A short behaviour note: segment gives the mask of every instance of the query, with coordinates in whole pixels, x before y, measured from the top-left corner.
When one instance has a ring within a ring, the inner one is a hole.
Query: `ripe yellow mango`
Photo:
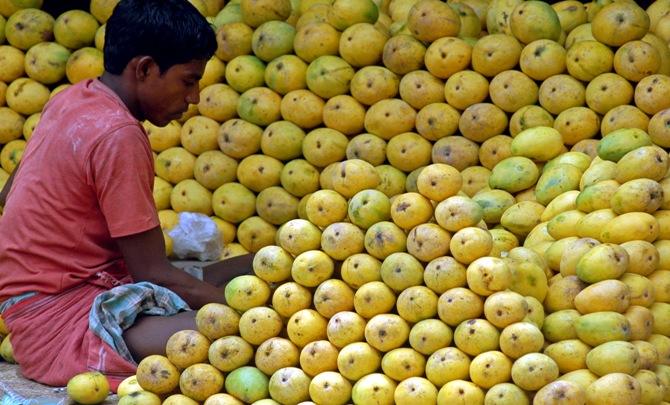
[[[631,298],[630,288],[624,282],[617,280],[604,280],[591,285],[583,290],[575,297],[574,301],[576,309],[582,314],[586,314],[595,312],[610,311],[622,313],[627,309],[630,304]]]
[[[668,170],[668,153],[661,147],[654,145],[637,148],[625,154],[617,163],[617,171],[616,180],[621,183],[635,179],[644,178],[659,181],[664,178]]]
[[[611,198],[610,202],[612,210],[618,214],[623,214],[629,212],[643,212],[652,213],[659,209],[663,202],[664,195],[662,187],[657,181],[646,178],[640,178],[628,181],[622,184],[614,193]]]
[[[635,240],[642,240],[650,242],[654,242],[657,238],[660,232],[658,220],[650,214],[642,212],[629,212],[618,216],[606,223],[600,234],[599,240],[603,242],[619,244]]]
[[[548,311],[552,312],[561,310],[574,308],[574,298],[588,285],[575,276],[569,276],[562,278],[551,285],[544,302],[545,307]]]
[[[545,162],[557,157],[562,152],[564,147],[562,137],[559,131],[551,127],[539,126],[524,130],[515,136],[511,144],[511,151],[513,156],[522,156],[536,161]]]
[[[635,374],[639,368],[639,353],[636,347],[632,343],[621,341],[611,341],[598,346],[592,349],[586,356],[586,362],[588,369],[597,375],[601,376],[612,373],[623,373],[631,375]]]

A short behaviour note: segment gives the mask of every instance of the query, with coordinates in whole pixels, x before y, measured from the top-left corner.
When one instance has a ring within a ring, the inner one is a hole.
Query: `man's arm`
[[[18,163],[14,170],[10,175],[1,191],[0,192],[0,212],[1,214],[6,204],[7,199],[10,189],[12,185],[15,174],[18,172],[19,167]]]
[[[115,239],[122,253],[128,269],[135,282],[146,281],[168,288],[177,294],[189,304],[193,309],[197,309],[208,303],[225,303],[224,293],[222,289],[212,284],[200,280],[173,266],[166,257],[163,235],[160,226],[144,232]],[[218,271],[222,273],[221,280],[217,285],[222,285],[235,276],[250,272],[251,266],[244,268],[243,263],[225,263],[228,261],[214,264]]]

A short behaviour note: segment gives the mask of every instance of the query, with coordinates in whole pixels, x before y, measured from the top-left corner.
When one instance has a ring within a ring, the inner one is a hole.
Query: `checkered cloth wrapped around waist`
[[[147,282],[122,284],[98,295],[93,302],[89,316],[89,326],[90,330],[118,352],[121,356],[129,361],[133,362],[132,356],[122,336],[124,330],[132,326],[139,315],[160,316],[170,316],[182,311],[190,309],[186,302],[169,289]]]

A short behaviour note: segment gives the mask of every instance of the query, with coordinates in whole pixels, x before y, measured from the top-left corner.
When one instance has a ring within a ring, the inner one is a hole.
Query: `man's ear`
[[[150,75],[154,75],[159,74],[159,68],[155,61],[152,57],[148,56],[141,56],[135,58],[135,76],[137,81],[143,81],[147,79]]]

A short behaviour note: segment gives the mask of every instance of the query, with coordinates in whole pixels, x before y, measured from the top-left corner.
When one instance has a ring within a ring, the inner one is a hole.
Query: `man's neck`
[[[105,71],[100,78],[100,81],[114,92],[123,102],[134,117],[140,121],[143,119],[140,112],[136,97],[130,86],[128,84],[128,80],[121,75],[116,75]]]

